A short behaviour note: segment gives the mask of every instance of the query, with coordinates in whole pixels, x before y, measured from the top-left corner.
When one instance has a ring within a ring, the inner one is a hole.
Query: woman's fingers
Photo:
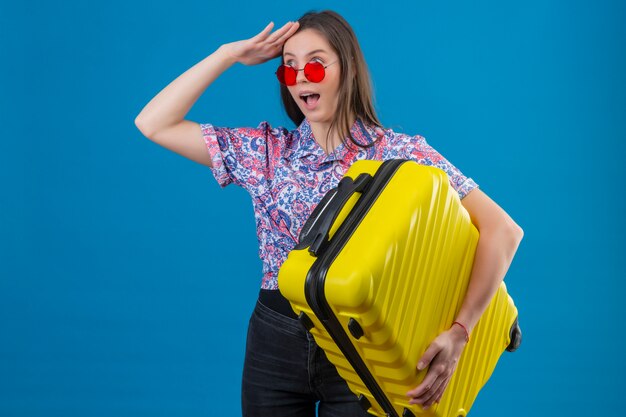
[[[447,388],[450,381],[450,378],[448,378],[440,387],[433,397],[434,403],[438,403],[441,399],[444,393]]]
[[[408,392],[407,391],[407,396],[412,398],[413,403],[418,402],[413,400],[420,398],[431,391],[432,388],[434,387],[441,372],[439,367],[431,367],[423,381],[414,389]]]
[[[431,390],[431,388],[441,373],[441,366],[431,366],[421,384],[411,391],[407,392],[407,396],[412,397],[411,403],[419,403],[414,399],[420,398],[425,394]],[[441,346],[437,342],[432,342],[426,350],[420,359],[417,366],[418,370],[422,370],[429,365],[441,350]]]
[[[262,31],[250,39],[257,41],[261,41],[268,37],[274,25],[273,21],[272,23],[271,21]]]
[[[434,340],[428,347],[418,362],[417,369],[421,371],[427,367],[431,362],[436,355],[442,350],[442,346]]]
[[[415,400],[424,407],[430,407],[434,402],[438,400],[441,394],[447,385],[449,379],[441,375],[437,380],[432,386],[429,392],[425,393],[421,398]]]
[[[280,43],[283,43],[297,31],[299,27],[299,23],[300,22],[296,21],[289,27],[289,29],[279,40]]]
[[[267,43],[273,43],[282,44],[290,35],[294,33],[298,26],[298,22],[289,22],[270,35],[266,40]]]
[[[443,378],[438,375],[433,375],[431,380],[427,380],[425,379],[422,384],[412,391],[407,394],[410,398],[409,403],[412,404],[418,404],[422,405],[429,399],[430,399],[442,383]]]
[[[230,43],[228,47],[230,54],[239,62],[245,65],[254,65],[262,63],[279,56],[281,52],[281,48],[286,39],[294,33],[297,29],[299,24],[296,22],[288,22],[279,29],[272,33],[271,32],[274,26],[274,22],[270,22],[261,32],[251,38]]]
[[[428,408],[434,404],[434,403],[438,403],[440,401],[443,394],[448,385],[450,378],[445,378],[430,398],[427,399],[422,403],[424,408]]]
[[[425,389],[419,394],[413,397],[413,401],[418,404],[427,405],[428,401],[436,398],[435,395],[437,393],[441,386],[446,380],[445,373],[439,373],[441,374],[436,374],[435,378],[426,391]]]
[[[274,42],[276,38],[280,36],[288,30],[291,24],[291,22],[287,22],[287,23],[267,37],[266,42],[270,43]]]
[[[410,398],[409,404],[421,404],[425,409],[429,407],[440,400],[454,372],[465,342],[455,341],[449,336],[450,332],[443,332],[431,343],[419,360],[417,368],[421,370],[428,366],[428,371],[422,383],[415,388],[407,393]]]

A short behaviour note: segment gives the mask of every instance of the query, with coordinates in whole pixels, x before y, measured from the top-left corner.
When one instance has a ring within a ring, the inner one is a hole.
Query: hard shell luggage
[[[410,405],[406,392],[416,387],[425,376],[427,370],[417,371],[417,361],[438,334],[451,326],[460,308],[467,289],[479,234],[443,170],[406,160],[356,161],[348,170],[338,186],[327,193],[302,228],[298,245],[290,252],[278,274],[279,290],[290,302],[303,325],[307,328],[367,411],[377,416],[466,416],[480,390],[491,375],[503,350],[515,350],[521,341],[521,333],[517,324],[517,310],[503,282],[475,327],[441,401],[425,412],[419,405]]]

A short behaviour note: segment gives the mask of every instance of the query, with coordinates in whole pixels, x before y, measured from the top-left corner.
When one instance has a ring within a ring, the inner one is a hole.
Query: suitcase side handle
[[[304,225],[300,234],[299,242],[295,249],[303,249],[307,247],[312,256],[316,256],[327,247],[330,242],[329,233],[339,214],[347,202],[356,192],[363,193],[373,178],[369,173],[362,173],[354,180],[350,177],[345,177],[341,180],[336,188],[328,192],[320,202]]]

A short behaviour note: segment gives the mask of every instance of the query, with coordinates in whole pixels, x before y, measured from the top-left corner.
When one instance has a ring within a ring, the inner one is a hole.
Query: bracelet
[[[451,324],[457,324],[461,327],[462,327],[465,332],[466,343],[468,343],[470,339],[469,332],[467,328],[461,323],[457,321],[455,321]]]

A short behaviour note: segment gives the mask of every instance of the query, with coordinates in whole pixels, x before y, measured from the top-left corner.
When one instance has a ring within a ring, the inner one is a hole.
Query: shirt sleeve
[[[479,185],[471,178],[466,177],[463,173],[445,158],[431,146],[427,143],[424,137],[419,135],[414,136],[409,136],[410,140],[406,148],[408,154],[407,158],[415,161],[423,165],[434,166],[443,170],[447,173],[451,186],[456,190],[461,200],[472,190]]]
[[[269,123],[264,121],[255,128],[247,127],[234,128],[226,127],[218,127],[208,123],[200,124],[203,137],[212,162],[211,171],[218,183],[222,188],[232,183],[242,187],[254,195],[258,194],[271,177],[276,160],[282,154],[281,150],[284,146],[284,138],[286,130],[282,128],[272,128]]]

